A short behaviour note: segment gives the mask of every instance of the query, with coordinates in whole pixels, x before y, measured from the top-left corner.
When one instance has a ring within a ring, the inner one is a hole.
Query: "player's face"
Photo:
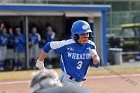
[[[79,38],[78,41],[80,44],[84,44],[88,43],[89,37],[89,33],[84,33],[86,34],[79,34]]]

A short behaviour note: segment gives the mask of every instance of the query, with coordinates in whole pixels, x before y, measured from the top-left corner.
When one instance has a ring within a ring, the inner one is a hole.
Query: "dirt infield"
[[[140,91],[140,74],[126,74],[128,75],[123,76],[125,75],[106,75],[92,76],[88,76],[86,81],[84,82],[83,83],[83,87],[87,88],[87,89],[91,90],[95,93],[139,93]],[[19,81],[4,81],[6,82],[2,81],[0,83],[0,93],[31,93],[30,89],[29,88],[29,80],[23,80]]]
[[[89,68],[89,73],[86,81],[84,81],[82,86],[88,89],[93,91],[93,93],[139,93],[140,91],[140,66],[113,66],[109,67],[101,67],[97,69],[91,68],[90,70]],[[17,71],[1,72],[0,75],[0,93],[31,93],[31,92],[29,88],[29,80],[31,80],[31,75],[35,70],[31,71]],[[56,70],[60,75],[60,69],[56,69]]]
[[[117,77],[98,78],[93,79],[91,78],[87,80],[87,81],[83,83],[84,87],[85,87],[91,90],[95,93],[139,93],[140,91],[140,76],[126,76],[125,78]]]

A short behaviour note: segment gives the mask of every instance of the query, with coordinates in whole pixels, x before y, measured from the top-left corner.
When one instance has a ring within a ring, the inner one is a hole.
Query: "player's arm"
[[[100,60],[100,59],[96,51],[97,50],[91,50],[92,53],[93,51],[94,55],[92,55],[93,61],[94,66],[95,65],[99,64]]]
[[[46,57],[48,52],[51,50],[50,43],[50,42],[46,44],[42,50],[38,59],[37,58],[36,67],[39,68],[41,71],[41,69],[45,69],[44,62],[45,57]]]
[[[90,49],[90,54],[93,59],[93,64],[95,65],[99,64],[100,59],[95,49]]]
[[[89,50],[91,56],[93,60],[93,63],[95,67],[98,67],[100,63],[100,59],[98,55],[96,50],[96,46],[94,42],[92,41],[90,41],[91,47]]]
[[[52,42],[48,42],[44,47],[42,50],[42,51],[38,59],[37,60],[36,67],[40,69],[44,69],[45,68],[44,65],[44,60],[47,55],[51,49],[53,49],[55,53],[63,53],[64,51],[64,47],[63,46],[67,43],[64,41],[54,41]]]
[[[37,60],[36,67],[40,69],[45,69],[44,62],[44,60],[47,55],[47,53],[42,50],[42,51],[38,59]]]
[[[38,59],[38,60],[43,61],[44,61],[44,60],[47,55],[47,53],[42,50],[40,55]]]

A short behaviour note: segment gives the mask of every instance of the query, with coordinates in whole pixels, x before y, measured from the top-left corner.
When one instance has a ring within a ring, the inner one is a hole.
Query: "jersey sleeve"
[[[94,42],[90,40],[89,41],[90,46],[91,44],[91,49],[95,49],[96,51],[96,46]]]
[[[38,38],[39,43],[41,41],[41,37],[39,33],[36,33],[36,34]]]
[[[58,54],[63,53],[64,53],[66,48],[64,47],[68,44],[67,43],[64,39],[63,41],[55,41],[50,43],[51,50],[52,49],[53,49],[55,53],[60,53]]]
[[[69,41],[65,40],[62,41],[53,41],[46,44],[43,49],[44,52],[49,53],[50,50],[53,49],[55,53],[64,53],[66,51],[66,47],[64,46],[66,46],[70,43],[72,42],[69,42],[70,40]]]
[[[49,53],[50,49],[51,51],[50,42],[48,42],[43,48],[42,50],[47,53]]]

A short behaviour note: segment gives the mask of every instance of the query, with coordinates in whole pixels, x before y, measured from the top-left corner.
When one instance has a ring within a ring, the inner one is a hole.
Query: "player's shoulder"
[[[67,39],[69,40],[56,41],[54,41],[50,42],[50,45],[53,49],[58,48],[71,44],[75,43],[76,42],[72,39]]]
[[[95,46],[96,46],[94,42],[90,40],[89,39],[88,44]]]
[[[75,43],[75,40],[71,39],[69,39],[67,40],[56,41],[50,42],[53,43],[61,43],[62,45],[66,45],[70,44]]]
[[[62,40],[62,42],[64,42],[68,44],[75,43],[75,40],[73,39],[70,39],[66,40]]]
[[[88,46],[92,47],[90,48],[95,48],[96,50],[96,46],[94,42],[90,40],[88,42]]]
[[[37,35],[41,35],[39,33],[35,33]]]

